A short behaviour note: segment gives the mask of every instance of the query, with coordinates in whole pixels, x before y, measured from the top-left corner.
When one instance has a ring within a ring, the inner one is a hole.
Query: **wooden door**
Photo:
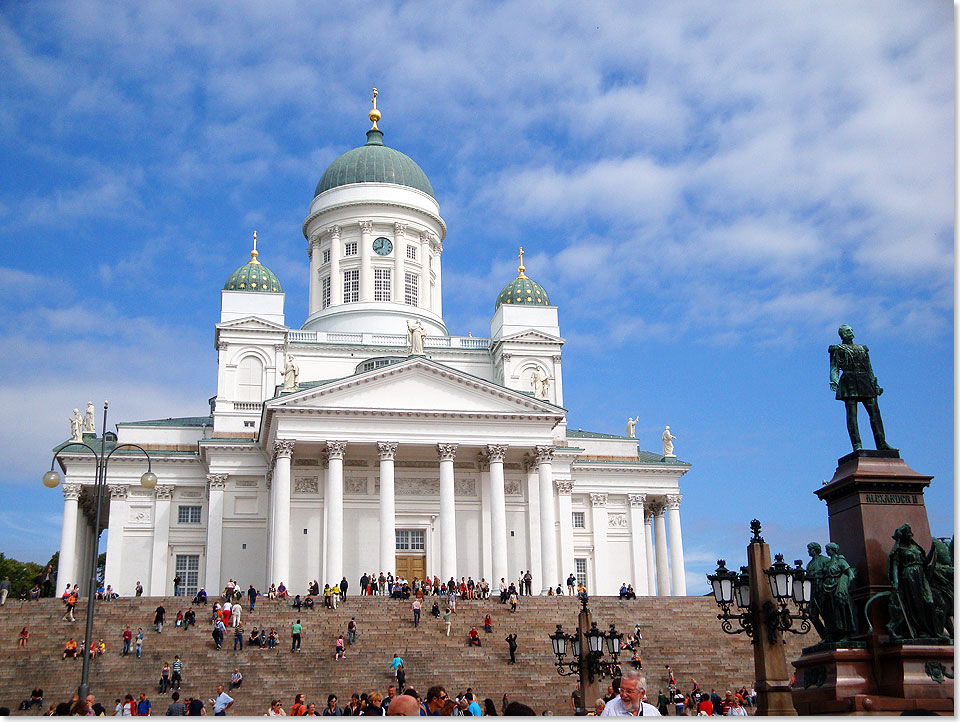
[[[414,577],[424,579],[426,570],[425,563],[425,555],[396,555],[396,562],[397,567],[396,572],[397,576],[405,578],[412,583]]]

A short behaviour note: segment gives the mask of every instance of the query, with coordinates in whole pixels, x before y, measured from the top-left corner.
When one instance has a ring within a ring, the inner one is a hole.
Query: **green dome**
[[[253,241],[254,246],[251,252],[251,260],[246,264],[235,270],[228,278],[222,290],[236,290],[254,292],[282,293],[281,285],[277,277],[272,271],[257,260],[258,252],[256,248],[256,232],[254,232]]]
[[[367,134],[367,141],[365,145],[346,152],[333,161],[325,171],[316,188],[315,196],[333,188],[356,183],[377,182],[397,184],[418,189],[435,198],[432,186],[426,175],[414,161],[402,152],[383,145],[383,133],[377,129],[371,129]]]
[[[550,305],[547,293],[538,283],[527,277],[522,272],[517,277],[506,285],[501,291],[496,302],[495,310],[503,304],[538,305],[546,306]]]

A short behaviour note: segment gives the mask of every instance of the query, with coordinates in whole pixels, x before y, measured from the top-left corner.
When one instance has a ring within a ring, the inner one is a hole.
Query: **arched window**
[[[240,362],[237,369],[237,401],[244,401],[259,402],[263,401],[263,363],[255,356],[246,356]]]

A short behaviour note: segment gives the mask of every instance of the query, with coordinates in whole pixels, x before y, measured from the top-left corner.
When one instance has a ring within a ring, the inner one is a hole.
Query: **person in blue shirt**
[[[477,702],[472,692],[466,692],[465,697],[468,702],[468,710],[471,716],[482,716],[482,710],[480,706]]]
[[[214,710],[214,715],[219,716],[226,716],[226,711],[234,703],[234,699],[227,695],[222,685],[217,685],[217,697],[212,701]]]
[[[139,699],[137,703],[137,715],[139,716],[150,715],[151,705],[150,701],[146,697],[145,693],[141,692],[139,695]]]

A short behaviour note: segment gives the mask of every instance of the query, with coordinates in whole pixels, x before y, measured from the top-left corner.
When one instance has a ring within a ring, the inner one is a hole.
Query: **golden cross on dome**
[[[525,277],[525,268],[523,264],[523,258],[524,252],[523,247],[520,247],[518,256],[519,258],[520,264],[518,268],[519,276],[521,277]]]
[[[256,247],[257,243],[257,232],[255,229],[253,232],[253,248],[251,252],[251,259],[250,263],[260,263],[257,259],[258,255],[258,252]]]
[[[381,114],[376,105],[376,100],[378,93],[377,88],[372,88],[372,94],[373,96],[371,102],[373,107],[368,116],[372,122],[372,126],[371,130],[378,130],[377,123],[381,119]]]

